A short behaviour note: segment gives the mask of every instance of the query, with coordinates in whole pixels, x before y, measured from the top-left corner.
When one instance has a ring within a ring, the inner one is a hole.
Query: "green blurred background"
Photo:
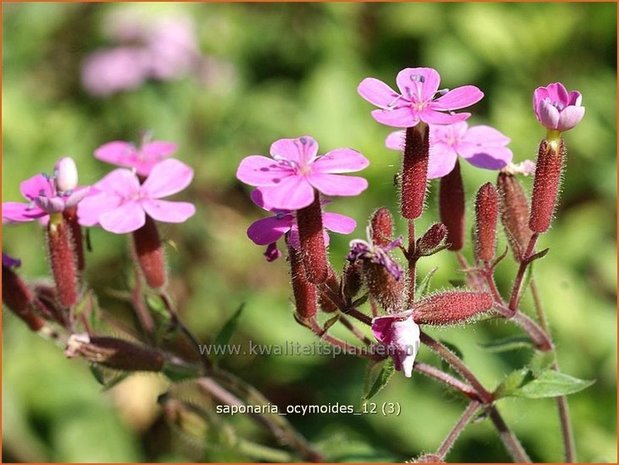
[[[249,223],[263,215],[248,199],[248,189],[233,177],[239,161],[246,155],[266,152],[277,138],[310,134],[318,140],[323,153],[337,147],[353,146],[372,161],[365,173],[371,187],[357,199],[335,199],[330,209],[355,217],[359,226],[352,236],[332,235],[331,258],[340,268],[350,238],[364,236],[365,220],[374,208],[384,205],[395,211],[396,195],[391,183],[400,158],[382,144],[390,129],[372,121],[370,105],[357,96],[356,85],[369,75],[393,85],[396,73],[404,67],[430,66],[442,73],[442,88],[474,83],[486,93],[470,121],[493,125],[510,137],[516,161],[533,158],[543,132],[532,113],[531,96],[535,87],[559,80],[582,93],[587,115],[578,127],[565,135],[569,160],[558,219],[540,244],[551,253],[536,265],[538,280],[555,337],[562,369],[575,377],[597,380],[592,387],[570,398],[580,461],[616,463],[616,164],[616,4],[430,4],[3,4],[3,200],[19,200],[18,182],[36,172],[51,171],[55,159],[68,154],[78,161],[82,183],[93,183],[111,169],[91,156],[96,147],[112,139],[136,140],[140,130],[151,129],[157,139],[179,142],[177,157],[195,167],[195,181],[181,197],[195,201],[198,213],[184,225],[163,226],[163,233],[176,245],[168,249],[172,291],[188,325],[208,341],[243,302],[247,305],[233,342],[276,344],[289,340],[311,343],[314,336],[294,322],[285,260],[268,264],[244,233]],[[167,385],[156,375],[139,375],[104,393],[84,362],[68,359],[50,343],[30,333],[6,310],[3,314],[3,401],[4,461],[130,461],[251,460],[236,451],[200,453],[198,446],[169,431],[154,402]],[[201,52],[213,58],[213,77],[206,84],[190,77],[172,82],[149,82],[139,89],[102,99],[88,96],[79,85],[80,64],[95,49],[109,44],[102,31],[103,20],[116,9],[138,8],[142,15],[189,14],[195,21]],[[437,447],[464,407],[464,401],[417,374],[411,380],[397,375],[375,400],[401,402],[400,417],[328,415],[290,416],[291,422],[333,460],[402,461]],[[361,403],[365,362],[348,356],[316,357],[229,357],[222,364],[256,386],[281,407],[291,404]],[[525,350],[500,355],[485,353],[478,344],[516,333],[515,328],[499,321],[427,332],[462,348],[464,359],[491,389],[505,374],[527,362]],[[535,461],[560,461],[562,456],[554,400],[501,400],[499,407]],[[96,229],[91,232],[94,251],[88,255],[88,278],[105,305],[126,313],[130,310],[109,297],[109,289],[126,289],[129,274],[126,239]],[[3,249],[23,260],[22,272],[31,279],[47,276],[43,236],[36,223],[5,228]],[[489,422],[470,425],[447,458],[451,461],[509,461]],[[420,263],[421,274],[438,267],[432,286],[440,289],[459,277],[453,255],[442,253]],[[477,187],[497,174],[462,166],[469,198]],[[506,290],[516,270],[508,259],[499,268],[499,285]],[[242,422],[238,426],[250,439],[269,444],[269,435]],[[436,219],[436,186],[433,182],[423,226]],[[438,360],[422,348],[418,359],[435,364]],[[528,293],[523,307],[532,309]]]

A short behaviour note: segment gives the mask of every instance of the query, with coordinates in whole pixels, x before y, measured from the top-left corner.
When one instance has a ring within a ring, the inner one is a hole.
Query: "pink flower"
[[[78,214],[80,225],[91,226],[98,224],[105,230],[119,234],[135,231],[144,225],[146,213],[155,220],[171,223],[184,222],[195,213],[194,205],[187,202],[174,202],[160,199],[179,192],[189,185],[193,177],[193,169],[176,159],[169,159],[156,164],[142,185],[136,174],[127,169],[115,169],[93,186],[93,192],[78,205]]]
[[[534,91],[533,100],[533,106],[537,120],[548,130],[566,131],[576,126],[584,117],[585,109],[581,104],[582,100],[581,92],[575,91],[568,92],[562,83],[552,83],[545,87],[539,87]]]
[[[365,78],[358,87],[359,94],[366,100],[380,108],[372,111],[372,115],[377,122],[390,126],[404,128],[416,126],[420,121],[430,124],[450,124],[466,120],[471,113],[461,113],[455,114],[451,111],[464,108],[474,104],[481,100],[485,94],[479,89],[473,85],[462,86],[449,91],[438,91],[440,76],[438,72],[431,68],[405,68],[398,73],[396,81],[401,94],[397,93],[385,83],[375,78]]]
[[[139,175],[144,176],[148,176],[155,165],[172,154],[177,150],[177,145],[171,142],[163,141],[147,141],[145,140],[139,148],[130,142],[120,141],[114,141],[106,143],[95,150],[94,154],[95,158],[108,163],[123,167],[134,168]]]
[[[396,370],[403,371],[406,377],[411,377],[413,371],[415,359],[419,349],[420,343],[420,328],[413,320],[412,316],[402,317],[388,315],[388,316],[377,317],[373,318],[371,328],[374,335],[377,340],[386,346],[395,363]]]
[[[442,177],[453,171],[458,155],[476,167],[491,170],[498,170],[504,168],[511,162],[513,155],[512,151],[506,147],[510,139],[499,131],[489,126],[483,125],[468,127],[467,122],[460,122],[449,125],[430,125],[430,154],[428,170],[428,178],[433,179]],[[403,150],[405,131],[395,131],[388,136],[385,143],[388,148],[396,150]]]
[[[248,185],[259,187],[265,204],[271,209],[297,210],[309,205],[314,201],[315,189],[326,195],[335,196],[356,196],[367,188],[368,183],[364,178],[353,176],[341,176],[340,173],[354,172],[364,169],[370,162],[358,152],[348,148],[336,149],[318,157],[318,145],[312,137],[306,136],[295,139],[280,139],[272,144],[270,150],[271,158],[259,155],[248,156],[242,160],[236,174],[237,178]]]
[[[118,92],[136,89],[141,86],[148,77],[149,57],[147,52],[137,47],[118,47],[110,49],[103,49],[95,52],[86,59],[82,67],[81,79],[83,87],[89,94],[99,97],[104,97]]]
[[[257,220],[249,226],[247,233],[248,237],[257,245],[268,246],[265,255],[268,262],[273,261],[282,255],[277,248],[276,242],[287,233],[290,233],[288,239],[289,244],[295,248],[299,248],[299,237],[296,222],[296,214],[294,211],[277,209],[270,209],[265,206],[260,190],[256,189],[251,194],[251,198],[254,203],[264,209],[273,213],[273,216]],[[347,216],[330,212],[324,212],[322,218],[323,226],[328,230],[343,234],[349,234],[356,228],[356,224],[355,220]],[[325,245],[329,244],[329,237],[325,230],[324,235]],[[323,205],[327,203],[323,201]]]
[[[48,221],[50,214],[59,213],[78,204],[89,192],[90,187],[77,187],[77,173],[74,161],[67,156],[57,163],[55,176],[50,176],[43,174],[38,174],[20,183],[20,191],[28,203],[12,202],[2,202],[2,223],[16,223],[27,222],[39,219],[44,223]],[[62,190],[59,188],[74,187]],[[60,183],[56,182],[60,178]]]

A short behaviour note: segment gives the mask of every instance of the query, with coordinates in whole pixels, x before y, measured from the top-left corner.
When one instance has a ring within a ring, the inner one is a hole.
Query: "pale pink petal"
[[[12,223],[27,222],[46,215],[48,214],[37,206],[25,203],[13,202],[4,202],[2,205],[2,223]]]
[[[319,173],[317,174],[313,174],[308,177],[309,183],[325,195],[344,196],[356,196],[365,190],[368,186],[367,180],[361,177]]]
[[[557,129],[558,124],[560,116],[560,114],[558,110],[550,101],[545,99],[539,103],[538,110],[536,114],[540,122],[545,128],[550,129]]]
[[[533,94],[533,107],[535,112],[537,113],[538,111],[540,102],[547,98],[551,99],[550,98],[548,91],[545,87],[540,87],[536,88]]]
[[[323,226],[327,229],[334,232],[342,234],[349,234],[355,230],[356,226],[356,221],[352,218],[341,214],[330,212],[323,212]]]
[[[393,104],[397,99],[401,96],[385,83],[375,78],[365,78],[359,85],[357,89],[358,93],[367,101],[379,107],[387,107]]]
[[[405,141],[405,131],[394,131],[388,135],[385,141],[385,145],[387,148],[400,151],[404,149]]]
[[[20,183],[20,191],[26,199],[31,200],[39,196],[44,196],[49,197],[54,196],[55,193],[49,178],[42,174],[38,174],[25,180]]]
[[[467,142],[474,143],[485,146],[489,146],[493,145],[502,146],[506,145],[512,140],[496,129],[486,125],[476,125],[478,126],[473,126],[466,131],[461,140]]]
[[[135,197],[138,193],[140,189],[140,184],[138,179],[134,173],[127,169],[116,169],[107,175],[94,185],[96,190],[105,192],[129,199]]]
[[[441,143],[431,145],[428,165],[428,179],[435,179],[440,178],[448,174],[454,169],[457,159],[457,153],[448,145]]]
[[[141,147],[140,151],[144,157],[150,159],[161,160],[171,155],[176,151],[178,146],[175,143],[166,141],[153,141],[146,144]]]
[[[443,110],[455,110],[467,107],[478,102],[483,98],[484,94],[480,89],[475,86],[470,85],[466,85],[451,90],[433,102],[433,108]]]
[[[187,165],[175,159],[167,159],[154,166],[150,174],[141,187],[141,192],[146,194],[149,198],[162,198],[179,192],[188,186],[193,178],[193,169]]]
[[[569,94],[568,100],[570,105],[580,106],[582,101],[582,96],[580,92],[578,91],[570,91]]]
[[[132,232],[142,227],[145,223],[145,213],[138,201],[130,201],[100,215],[99,219],[99,223],[102,228],[112,233],[121,234]]]
[[[243,158],[237,170],[236,175],[237,179],[251,186],[275,186],[284,178],[294,174],[294,170],[291,167],[283,165],[270,158],[259,155],[254,155]]]
[[[101,146],[94,151],[95,158],[108,163],[126,167],[133,167],[133,160],[137,151],[136,147],[131,143],[123,141],[112,141]]]
[[[432,100],[439,87],[440,81],[440,76],[436,69],[420,67],[418,68],[405,68],[398,73],[396,80],[398,87],[404,96],[419,103]]]
[[[560,131],[566,131],[576,126],[583,119],[585,112],[585,107],[580,106],[576,106],[570,105],[563,110],[560,114],[559,120],[556,128]]]
[[[99,223],[99,218],[102,214],[117,208],[123,201],[121,196],[102,191],[92,195],[90,195],[85,198],[78,204],[77,209],[78,221],[83,226],[93,226]]]
[[[331,151],[322,156],[318,157],[312,165],[313,172],[326,173],[339,173],[354,172],[362,170],[369,165],[369,160],[360,153],[354,150],[347,148],[339,148]]]
[[[411,377],[414,366],[414,362],[420,346],[420,327],[414,322],[412,316],[405,320],[393,322],[392,329],[392,335],[391,344],[396,352],[393,357],[397,368],[401,369],[406,377]]]
[[[406,128],[415,126],[420,121],[416,111],[415,113],[409,106],[404,107],[384,110],[373,110],[371,113],[374,119],[379,123],[398,128]]]
[[[270,153],[273,158],[277,160],[283,159],[295,162],[301,165],[305,165],[311,161],[318,153],[318,143],[310,136],[301,136],[303,137],[292,139],[281,139],[274,142],[270,148]]]
[[[261,187],[260,191],[262,192],[264,203],[271,208],[289,210],[296,210],[307,206],[313,202],[315,193],[309,182],[303,176],[290,176],[282,179],[280,183],[274,186]]]
[[[145,199],[141,201],[142,207],[149,216],[158,221],[170,223],[180,223],[185,221],[190,217],[195,214],[195,206],[191,203],[187,202],[169,201],[149,199]]]
[[[466,112],[454,114],[444,113],[440,111],[436,111],[433,107],[433,103],[423,111],[420,115],[421,120],[429,124],[438,124],[445,125],[452,124],[464,121],[469,118],[471,114]]]
[[[566,89],[562,83],[556,82],[557,83],[552,83],[545,87],[547,88],[548,95],[553,103],[560,104],[563,106],[567,106],[569,103],[569,95]]]
[[[281,218],[276,216],[260,219],[251,224],[248,229],[247,232],[248,237],[257,245],[267,245],[275,242],[291,229],[294,219],[290,214]]]

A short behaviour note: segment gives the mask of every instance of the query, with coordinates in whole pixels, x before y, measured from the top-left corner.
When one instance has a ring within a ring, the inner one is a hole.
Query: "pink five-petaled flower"
[[[155,165],[175,152],[178,146],[171,142],[157,140],[153,141],[144,140],[139,148],[130,142],[120,141],[114,141],[106,143],[95,150],[94,154],[95,158],[108,163],[122,167],[134,168],[139,175],[144,176],[148,176]]]
[[[582,100],[581,92],[575,91],[568,92],[562,83],[550,83],[545,87],[539,87],[534,91],[533,100],[533,106],[537,120],[548,130],[566,131],[576,126],[584,117],[585,109],[581,104]]]
[[[266,259],[270,262],[275,260],[282,255],[277,248],[276,242],[287,233],[290,233],[288,240],[289,244],[296,249],[300,246],[298,231],[296,223],[296,212],[291,210],[271,209],[267,208],[263,201],[261,192],[257,189],[251,193],[251,198],[254,203],[264,209],[273,213],[273,216],[257,220],[249,226],[247,233],[248,237],[257,245],[266,245],[267,247],[265,254]],[[342,234],[349,234],[355,229],[356,224],[355,220],[347,216],[330,212],[323,212],[322,222],[325,229]],[[329,236],[325,231],[324,236],[325,245],[329,244]],[[323,206],[327,202],[322,202]]]
[[[84,226],[92,226],[98,223],[105,230],[119,234],[127,233],[138,230],[145,224],[146,214],[158,221],[173,223],[182,223],[195,213],[194,205],[187,202],[166,201],[160,199],[179,192],[189,185],[193,177],[193,169],[176,159],[167,159],[154,166],[150,174],[142,185],[135,173],[127,169],[116,169],[107,175],[93,186],[91,194],[78,204],[78,215],[80,223]]]
[[[504,168],[511,162],[513,155],[512,151],[506,147],[510,139],[499,131],[489,126],[481,125],[469,127],[466,122],[460,122],[449,125],[430,125],[430,133],[429,137],[430,149],[428,172],[428,179],[434,179],[442,177],[450,173],[455,166],[458,155],[477,167],[492,170],[498,170]],[[403,150],[405,131],[397,131],[390,134],[386,139],[385,144],[388,148],[396,150]]]
[[[377,340],[387,347],[389,355],[391,355],[395,363],[396,370],[403,371],[406,377],[411,377],[413,370],[415,360],[420,344],[420,328],[414,321],[412,316],[404,317],[389,316],[377,317],[373,318],[371,328],[374,335]]]
[[[452,111],[464,108],[474,104],[481,100],[484,95],[480,89],[471,85],[462,86],[451,90],[439,91],[440,77],[439,73],[431,68],[405,68],[398,73],[396,80],[400,94],[383,82],[374,78],[365,78],[358,87],[359,94],[366,100],[380,108],[372,111],[372,115],[377,122],[390,126],[402,128],[413,127],[421,121],[430,124],[449,124],[466,120],[471,113],[452,113]],[[437,91],[439,95],[436,99]]]
[[[75,206],[89,193],[89,187],[77,187],[77,169],[73,160],[69,157],[65,157],[57,162],[54,177],[43,174],[38,174],[20,183],[20,191],[29,203],[11,202],[3,202],[2,207],[2,223],[16,223],[27,222],[39,219],[46,223],[50,214],[60,213],[67,209]]]
[[[333,196],[356,196],[366,189],[368,184],[364,178],[355,176],[340,176],[341,173],[353,172],[361,170],[368,166],[369,162],[361,153],[348,148],[336,149],[318,157],[318,144],[311,136],[305,136],[295,139],[280,139],[272,144],[270,150],[271,158],[259,155],[251,155],[242,160],[236,175],[238,179],[249,185],[258,187],[261,192],[265,206],[269,209],[297,210],[308,206],[314,201],[315,189],[326,195]]]

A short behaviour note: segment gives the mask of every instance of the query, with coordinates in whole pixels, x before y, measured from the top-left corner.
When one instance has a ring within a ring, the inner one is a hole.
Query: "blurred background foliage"
[[[349,239],[365,237],[365,219],[382,204],[396,211],[396,195],[392,181],[400,158],[382,144],[390,129],[371,120],[371,107],[356,94],[356,85],[369,75],[394,85],[396,72],[405,67],[430,66],[440,71],[444,88],[473,83],[485,91],[485,99],[473,109],[472,124],[492,124],[511,138],[516,161],[534,157],[543,131],[532,114],[531,95],[536,86],[558,81],[582,92],[586,113],[583,123],[565,136],[569,154],[560,210],[552,230],[540,241],[551,253],[535,267],[564,372],[597,383],[570,399],[580,461],[616,462],[616,188],[616,5],[608,3],[472,4],[3,4],[3,200],[19,200],[18,182],[38,172],[51,171],[55,159],[67,154],[77,159],[82,183],[93,183],[112,168],[92,158],[93,149],[112,139],[138,140],[140,130],[151,129],[157,139],[176,141],[180,146],[177,157],[195,167],[195,181],[181,197],[195,201],[198,214],[184,225],[165,226],[172,290],[187,323],[207,342],[243,302],[247,304],[233,343],[281,344],[285,341],[313,342],[313,336],[294,322],[285,260],[269,264],[244,233],[250,222],[262,216],[234,175],[242,156],[265,153],[274,139],[310,134],[318,140],[323,152],[346,145],[361,151],[372,161],[365,173],[371,187],[357,199],[336,199],[330,209],[355,217],[359,226],[352,236],[332,235],[331,258],[341,268]],[[3,312],[3,403],[4,461],[121,461],[252,460],[237,451],[197,451],[196,445],[171,432],[156,405],[156,396],[166,390],[166,382],[156,375],[137,375],[104,394],[83,361],[66,360],[61,350],[31,334],[9,313]],[[406,460],[424,451],[434,451],[464,407],[464,401],[417,374],[410,380],[397,375],[375,400],[396,401],[403,407],[399,417],[330,415],[289,416],[290,421],[334,460]],[[80,65],[92,51],[109,44],[102,29],[105,17],[119,9],[134,9],[144,16],[188,15],[194,20],[201,52],[213,58],[210,80],[189,77],[171,82],[149,82],[137,89],[103,98],[90,97],[80,86]],[[288,404],[360,404],[365,363],[349,356],[315,357],[227,357],[222,364],[252,383],[283,409]],[[528,359],[526,351],[497,354],[485,353],[478,345],[516,332],[515,328],[498,320],[465,327],[427,331],[463,350],[465,360],[489,388]],[[498,405],[536,461],[561,461],[561,443],[553,400],[508,400]],[[111,289],[126,289],[130,275],[126,239],[93,228],[87,277],[104,305],[127,319],[130,309],[110,296]],[[23,260],[22,273],[33,279],[47,276],[44,242],[37,224],[4,228],[3,249]],[[489,422],[478,422],[467,429],[448,458],[452,461],[509,461]],[[449,287],[448,280],[461,278],[454,257],[446,252],[420,262],[421,274],[438,267],[432,288]],[[497,174],[463,165],[469,203],[477,187]],[[240,420],[237,425],[247,437],[266,444],[273,440],[265,433]],[[499,268],[499,285],[506,290],[516,269],[507,259]],[[428,225],[437,218],[435,182],[421,224]],[[418,359],[438,363],[424,348]],[[523,308],[532,310],[528,294]]]

